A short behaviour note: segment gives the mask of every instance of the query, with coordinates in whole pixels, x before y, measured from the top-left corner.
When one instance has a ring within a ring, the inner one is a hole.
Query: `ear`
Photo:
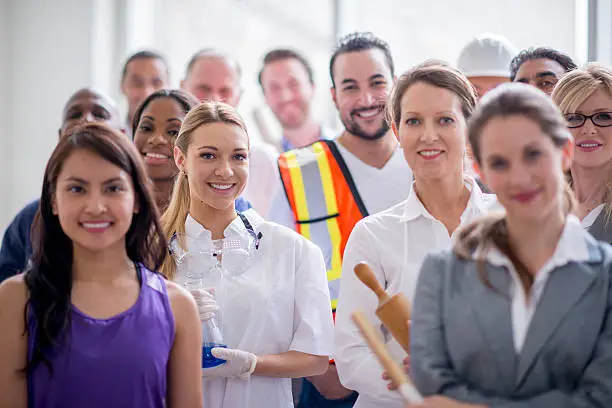
[[[574,141],[570,138],[566,143],[562,150],[562,167],[564,172],[565,172],[569,171],[573,160],[574,152]]]
[[[136,195],[135,199],[133,212],[134,214],[138,214],[140,210],[140,201],[138,197]]]
[[[174,157],[175,163],[177,167],[181,172],[185,173],[185,157],[183,153],[180,149],[179,147],[175,146],[174,149]]]
[[[336,90],[334,86],[333,85],[330,89],[332,99],[337,109],[338,107],[336,94]]]
[[[181,79],[180,82],[180,89],[184,91],[185,91],[185,79]]]

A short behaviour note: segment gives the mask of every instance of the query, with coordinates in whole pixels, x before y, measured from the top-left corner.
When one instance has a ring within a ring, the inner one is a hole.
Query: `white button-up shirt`
[[[231,258],[239,255],[224,252],[222,262],[229,270],[233,264],[239,267],[237,271],[228,270],[223,279],[222,289],[214,293],[220,308],[221,324],[225,343],[229,347],[247,351],[259,356],[294,351],[315,355],[330,356],[332,351],[333,323],[324,261],[320,250],[311,242],[289,229],[266,221],[252,209],[243,213],[252,225],[256,233],[262,232],[259,248],[252,251],[246,264]],[[247,381],[236,379],[203,379],[204,395],[204,406],[212,408],[243,407],[255,408],[292,407],[291,379],[253,376]],[[202,247],[211,247],[211,233],[190,216],[186,220],[185,229],[188,237],[199,242]],[[238,216],[224,231],[225,240],[249,240],[249,233]],[[200,264],[210,266],[212,261],[203,259]],[[179,270],[176,281],[184,279]]]
[[[412,303],[418,277],[423,260],[428,252],[451,247],[452,239],[443,223],[433,217],[425,208],[412,187],[407,200],[387,210],[361,220],[352,232],[344,252],[342,280],[336,318],[335,337],[335,359],[342,385],[361,393],[354,407],[403,407],[399,395],[387,389],[387,383],[381,378],[383,370],[375,356],[370,350],[350,318],[351,314],[357,310],[362,310],[383,336],[388,348],[396,361],[401,362],[406,355],[402,348],[383,327],[375,312],[379,302],[376,295],[357,278],[353,270],[355,265],[363,261],[369,264],[379,281],[390,296],[403,292]],[[474,179],[468,178],[465,185],[472,191],[468,203],[461,217],[462,224],[486,214],[495,200],[495,195],[483,194]]]
[[[576,216],[568,215],[564,228],[556,248],[552,256],[535,275],[535,279],[528,293],[525,293],[522,283],[511,261],[496,246],[490,246],[486,252],[485,260],[494,265],[506,267],[510,273],[513,282],[511,290],[512,296],[511,314],[514,346],[517,354],[521,352],[529,326],[539,301],[552,271],[571,262],[583,262],[589,259],[588,247],[584,238],[583,227]]]

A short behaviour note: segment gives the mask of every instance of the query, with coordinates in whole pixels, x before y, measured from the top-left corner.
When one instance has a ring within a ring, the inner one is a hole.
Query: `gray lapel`
[[[468,281],[472,288],[473,299],[471,303],[477,325],[486,341],[486,345],[491,353],[491,358],[495,361],[499,374],[499,382],[511,391],[514,386],[513,380],[516,376],[517,357],[514,346],[511,318],[511,297],[509,291],[511,284],[511,277],[505,268],[487,264],[486,268],[488,279],[495,289],[488,288],[480,282],[478,271],[474,271],[474,279]]]
[[[607,243],[612,243],[612,223],[607,223],[606,209],[604,208],[591,226],[588,231],[593,237],[600,241],[603,241]]]
[[[528,330],[519,360],[517,380],[517,387],[521,386],[540,352],[566,315],[585,294],[595,279],[597,274],[586,264],[572,262],[564,266],[556,269],[550,275],[536,309]]]

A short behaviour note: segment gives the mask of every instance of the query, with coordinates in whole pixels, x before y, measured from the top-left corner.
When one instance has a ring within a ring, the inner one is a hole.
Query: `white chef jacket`
[[[259,249],[254,250],[246,272],[223,280],[223,294],[215,294],[220,307],[221,323],[224,340],[228,347],[247,351],[258,355],[277,354],[289,351],[297,351],[314,355],[329,356],[332,351],[333,322],[331,312],[325,265],[321,251],[312,243],[288,228],[264,220],[254,209],[243,212],[256,232],[262,234]],[[293,407],[293,402],[290,378],[279,378],[252,376],[249,380],[231,379],[203,379],[204,406],[208,408],[266,408],[273,407],[286,408]],[[188,215],[185,226],[189,239],[211,240],[211,233]],[[249,235],[241,219],[237,217],[223,232],[226,239],[249,239]],[[223,263],[231,255],[223,252]]]
[[[413,184],[407,200],[385,211],[365,218],[356,225],[349,238],[344,254],[341,286],[336,316],[334,356],[340,379],[344,386],[360,393],[354,408],[403,407],[402,399],[396,392],[388,390],[386,381],[382,379],[383,369],[376,357],[370,350],[349,316],[357,310],[361,310],[380,332],[392,356],[400,364],[406,356],[405,352],[382,325],[375,313],[378,303],[376,295],[357,278],[353,270],[354,266],[362,261],[367,263],[389,295],[404,293],[412,304],[419,271],[427,252],[451,247],[452,238],[444,225],[427,211],[415,193]],[[487,213],[495,200],[495,195],[483,193],[473,178],[466,176],[466,186],[471,192],[467,206],[461,217],[461,225]]]

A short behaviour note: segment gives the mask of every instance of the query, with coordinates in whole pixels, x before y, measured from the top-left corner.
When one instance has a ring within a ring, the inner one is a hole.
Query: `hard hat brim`
[[[474,70],[476,71],[471,71],[463,72],[464,75],[469,78],[470,77],[495,77],[510,78],[510,74],[508,71],[494,70]]]

